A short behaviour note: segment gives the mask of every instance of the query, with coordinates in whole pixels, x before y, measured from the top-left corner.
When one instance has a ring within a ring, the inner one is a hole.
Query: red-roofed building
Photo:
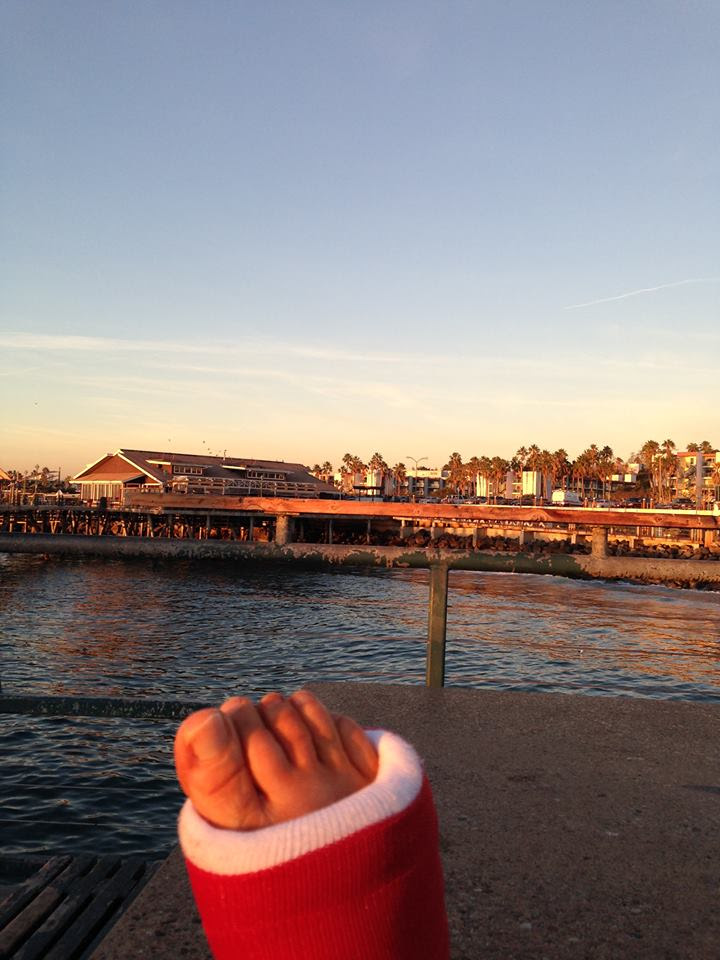
[[[136,450],[122,448],[113,453],[108,453],[79,472],[71,481],[80,487],[82,501],[93,504],[104,502],[108,505],[121,505],[127,490],[146,492],[215,495],[312,497],[336,495],[334,488],[312,476],[303,464],[275,461]]]

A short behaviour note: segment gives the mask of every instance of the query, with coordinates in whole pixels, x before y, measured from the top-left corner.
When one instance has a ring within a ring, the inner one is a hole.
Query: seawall
[[[155,539],[143,537],[75,536],[43,534],[0,534],[0,552],[72,557],[138,558],[255,561],[298,563],[316,566],[332,565],[425,568],[437,563],[446,564],[450,569],[541,574],[587,579],[627,580],[651,583],[669,583],[682,586],[720,588],[720,561],[656,559],[635,557],[605,557],[561,554],[539,557],[513,552],[484,552],[476,550],[454,550],[432,547],[412,547],[358,546],[294,543],[285,544],[213,540]]]

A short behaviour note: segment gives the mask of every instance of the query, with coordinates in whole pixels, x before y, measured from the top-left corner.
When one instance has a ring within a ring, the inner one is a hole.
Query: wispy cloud
[[[393,380],[406,377],[416,384],[419,373],[434,380],[448,374],[456,378],[461,369],[471,375],[480,361],[486,370],[514,372],[527,371],[574,379],[577,368],[582,365],[583,356],[553,354],[552,358],[519,353],[493,354],[467,344],[455,353],[439,353],[432,344],[426,353],[367,351],[361,353],[317,344],[305,344],[282,339],[240,339],[209,343],[174,339],[167,341],[33,333],[0,330],[0,349],[6,351],[32,351],[35,359],[42,356],[44,363],[54,362],[59,376],[69,376],[67,364],[88,353],[108,358],[128,354],[134,368],[191,373],[201,375],[283,379],[298,384],[305,384],[311,376],[322,376],[325,369],[342,370],[342,380],[357,379],[363,383],[388,376],[391,367]]]
[[[691,284],[720,283],[720,277],[712,277],[708,278],[691,278],[646,288],[641,288],[623,293],[618,295],[596,299],[589,301],[565,306],[563,310],[573,310],[626,299],[663,290]]]
[[[221,357],[282,356],[324,361],[367,363],[374,363],[387,365],[436,362],[436,356],[405,353],[366,352],[362,353],[317,345],[296,343],[288,341],[247,339],[212,343],[135,339],[30,333],[7,331],[0,333],[0,348],[70,353],[160,353],[165,356],[172,354]]]

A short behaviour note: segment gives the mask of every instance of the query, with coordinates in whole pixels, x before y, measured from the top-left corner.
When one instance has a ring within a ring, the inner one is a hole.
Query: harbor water
[[[323,570],[231,563],[81,561],[0,555],[2,691],[4,695],[129,697],[214,702],[234,693],[257,695],[271,689],[289,691],[309,682],[347,679],[366,682],[423,683],[429,574],[421,570]],[[510,574],[455,573],[450,574],[446,684],[597,696],[626,696],[720,701],[720,593]],[[0,716],[0,846],[6,854],[76,851],[162,856],[172,845],[180,796],[171,770],[173,723],[112,718],[42,718],[4,714]]]

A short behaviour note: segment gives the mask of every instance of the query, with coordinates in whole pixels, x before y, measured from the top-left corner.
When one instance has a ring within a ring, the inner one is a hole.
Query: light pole
[[[413,461],[415,465],[414,472],[414,476],[415,482],[413,488],[413,502],[417,501],[416,500],[417,474],[419,461],[420,462],[429,458],[427,456],[416,458],[406,454],[406,459]]]

